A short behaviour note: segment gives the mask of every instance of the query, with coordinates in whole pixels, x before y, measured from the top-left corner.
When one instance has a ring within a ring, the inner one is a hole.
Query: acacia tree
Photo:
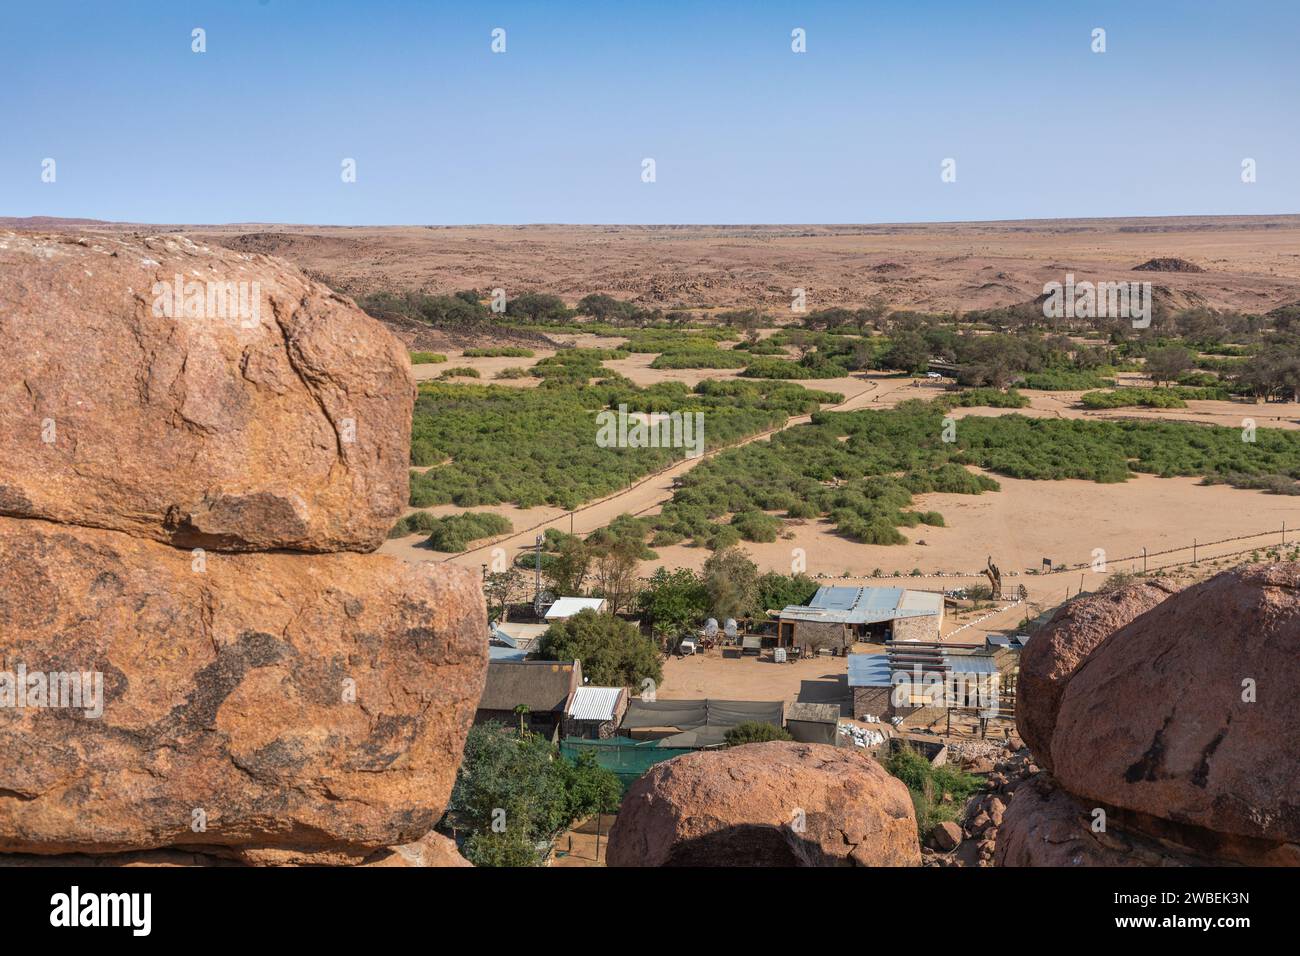
[[[510,568],[505,571],[486,574],[484,579],[483,588],[488,607],[489,619],[504,622],[511,603],[525,594],[523,576],[517,568]]]
[[[730,546],[718,550],[705,562],[702,571],[702,578],[709,602],[709,607],[715,617],[719,618],[747,616],[755,610],[758,596],[758,568],[743,550],[736,546]]]
[[[1151,350],[1146,355],[1146,370],[1157,384],[1175,381],[1180,375],[1193,367],[1192,354],[1186,349],[1175,345]]]
[[[539,643],[538,658],[546,660],[581,660],[584,675],[595,685],[640,687],[647,677],[658,683],[662,681],[662,670],[657,647],[633,625],[609,614],[600,614],[588,608],[569,618],[554,622],[543,635]]]
[[[597,593],[607,601],[609,613],[614,614],[630,605],[635,597],[640,546],[637,542],[623,539],[613,541],[595,548],[595,556],[592,565],[592,575]]]
[[[575,536],[564,535],[546,566],[545,572],[558,596],[569,595],[579,595],[588,575],[592,559],[591,551],[585,542]]]
[[[671,572],[661,566],[653,574],[637,597],[637,606],[656,632],[670,641],[690,630],[702,620],[711,605],[708,593],[699,577],[689,568],[680,568]]]

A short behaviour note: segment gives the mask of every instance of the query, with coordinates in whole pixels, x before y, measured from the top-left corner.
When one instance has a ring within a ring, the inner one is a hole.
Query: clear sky
[[[1117,3],[900,0],[893,2],[484,2],[284,0],[62,2],[58,0],[5,0],[0,12],[0,213],[188,223],[255,221],[352,224],[567,223],[817,223],[1300,212],[1300,4],[1294,0],[1129,0]],[[206,29],[207,53],[191,52],[193,28]],[[1241,182],[1242,159],[1256,160],[1257,182]],[[794,28],[805,29],[807,53],[791,52]],[[1106,53],[1092,53],[1092,30],[1106,30]],[[506,53],[493,54],[491,32],[506,30]],[[941,181],[941,162],[956,159],[956,182]],[[356,183],[340,178],[344,158],[356,159]],[[41,182],[44,159],[55,159],[55,183]],[[641,181],[644,158],[654,158],[656,182]]]

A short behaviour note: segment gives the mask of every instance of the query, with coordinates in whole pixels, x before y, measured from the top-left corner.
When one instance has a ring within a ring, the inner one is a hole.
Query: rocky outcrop
[[[1017,792],[1001,829],[998,858],[1012,865],[1106,865],[1120,861],[1106,851],[1139,854],[1167,865],[1199,861],[1261,865],[1300,865],[1300,744],[1294,734],[1294,689],[1300,685],[1300,564],[1283,564],[1231,570],[1174,595],[1104,638],[1074,671],[1062,693],[1049,746],[1054,775],[1037,783],[1034,796]],[[1090,832],[1096,819],[1105,821],[1100,835]]]
[[[1187,852],[1108,825],[1106,820],[1055,784],[1050,775],[1042,774],[1028,780],[1018,788],[1008,807],[995,847],[994,863],[1001,866],[1042,867],[1148,867],[1205,865],[1213,861],[1200,859]]]
[[[407,352],[382,326],[344,299],[278,260],[197,245],[183,238],[28,236],[0,232],[0,435],[0,514],[118,530],[180,546],[230,550],[372,551],[379,546],[407,503],[413,382]]]
[[[336,851],[350,856],[417,839],[433,827],[450,792],[466,732],[483,685],[486,619],[476,576],[468,571],[359,555],[211,554],[197,571],[190,553],[116,533],[11,519],[0,525],[0,657],[30,674],[102,674],[102,694],[78,707],[0,707],[0,851],[43,852],[118,851],[187,844]]]
[[[1300,740],[1295,733],[1295,694],[1300,685],[1300,565],[1284,564],[1224,573],[1184,591],[1115,633],[1082,665],[1065,689],[1051,746],[1055,776],[1066,790],[1090,801],[1228,837],[1300,843]]]
[[[915,814],[907,788],[867,755],[824,745],[774,742],[689,754],[656,765],[629,789],[609,837],[607,860],[610,866],[913,866],[920,862]]]
[[[1157,257],[1145,261],[1138,265],[1133,267],[1132,271],[1168,272],[1187,273],[1201,273],[1207,270],[1189,261],[1178,257]]]
[[[486,616],[477,574],[440,564],[409,564],[370,554],[404,505],[413,389],[405,350],[350,303],[275,260],[200,247],[182,238],[50,238],[0,235],[0,562],[0,849],[5,863],[90,858],[128,865],[463,865],[445,839],[430,832],[445,808],[484,680]],[[249,312],[214,316],[202,291],[216,281],[250,284]],[[180,275],[173,305],[155,309],[159,289]]]
[[[1140,581],[1105,593],[1089,595],[1064,604],[1044,627],[1034,634],[1021,655],[1018,678],[1016,723],[1020,736],[1036,755],[1041,766],[1051,769],[1050,742],[1054,732],[1061,697],[1070,678],[1085,658],[1109,635],[1157,605],[1175,591],[1172,587],[1160,581]]]

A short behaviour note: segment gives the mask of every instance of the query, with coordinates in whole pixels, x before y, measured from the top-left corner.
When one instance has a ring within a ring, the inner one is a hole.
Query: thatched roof
[[[537,661],[495,661],[489,663],[485,687],[478,706],[479,710],[510,711],[520,705],[527,705],[531,712],[564,711],[574,690],[581,685],[581,668],[579,662]]]

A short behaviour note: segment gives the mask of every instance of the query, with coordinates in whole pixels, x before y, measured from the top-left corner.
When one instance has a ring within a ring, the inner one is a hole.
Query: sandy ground
[[[577,823],[556,839],[547,865],[554,867],[604,866],[609,832],[616,818],[617,814],[601,814],[598,818],[594,817]]]

